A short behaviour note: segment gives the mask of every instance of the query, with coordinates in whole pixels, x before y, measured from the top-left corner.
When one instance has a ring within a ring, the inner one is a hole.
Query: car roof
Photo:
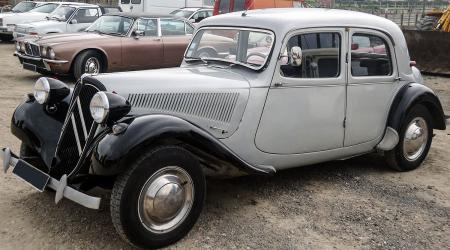
[[[174,15],[166,14],[161,14],[146,12],[117,12],[113,13],[109,13],[104,15],[107,16],[118,16],[127,17],[135,19],[143,17],[148,18],[168,18],[181,19],[183,20],[185,18],[178,17]]]
[[[191,11],[206,10],[213,10],[213,8],[196,7],[195,7],[183,7],[185,8],[181,8],[177,10],[186,10]]]
[[[245,12],[236,12],[210,17],[202,21],[199,27],[210,25],[221,26],[236,26],[269,29],[279,34],[284,34],[294,29],[320,27],[361,27],[372,28],[385,31],[391,35],[395,35],[401,31],[397,24],[385,18],[365,13],[345,10],[317,8],[273,8],[271,9],[264,9],[250,10]]]

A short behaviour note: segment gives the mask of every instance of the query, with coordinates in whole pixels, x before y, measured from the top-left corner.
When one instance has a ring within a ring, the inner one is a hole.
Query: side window
[[[88,9],[79,9],[76,14],[74,18],[76,21],[77,19],[77,23],[93,23],[99,16],[98,9],[90,8]]]
[[[191,19],[193,19],[196,21],[194,22],[199,22],[206,18],[210,16],[207,11],[200,11],[196,13],[196,15],[195,13]]]
[[[121,4],[129,4],[130,2],[130,0],[121,0]]]
[[[384,39],[378,36],[369,34],[363,34],[357,33],[352,35],[351,52],[351,72],[352,76],[388,76],[392,74],[392,63],[388,44]]]
[[[141,4],[141,0],[131,0],[131,4]]]
[[[185,22],[182,20],[165,19],[161,19],[160,24],[161,22],[161,32],[163,36],[183,35],[185,35]]]
[[[144,36],[158,36],[158,28],[157,19],[140,19],[139,21],[138,19],[137,29],[141,31],[144,31]]]
[[[292,78],[337,78],[340,74],[340,65],[341,37],[339,33],[331,32],[322,32],[320,33],[314,33],[297,35],[290,38],[288,42],[281,61],[280,72],[282,76]],[[292,47],[300,47],[302,51],[302,61],[300,66],[297,60],[293,60],[290,55]]]

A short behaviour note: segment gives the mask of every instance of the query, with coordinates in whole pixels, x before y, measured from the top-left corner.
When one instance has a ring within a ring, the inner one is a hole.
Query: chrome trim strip
[[[71,115],[71,119],[72,123],[75,136],[76,142],[78,148],[79,154],[80,155],[82,154],[82,150],[79,137],[76,125],[75,119],[73,113]]]
[[[82,127],[84,134],[85,140],[87,140],[88,136],[86,127],[85,122],[85,121],[81,105],[81,103],[78,95],[76,101],[77,102],[79,113],[82,125]]]
[[[42,59],[44,62],[56,64],[64,64],[69,62],[66,60],[59,60],[47,59],[46,58]]]

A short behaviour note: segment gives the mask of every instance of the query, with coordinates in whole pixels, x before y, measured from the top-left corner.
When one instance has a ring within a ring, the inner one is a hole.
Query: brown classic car
[[[95,73],[146,69],[179,66],[188,43],[194,30],[193,26],[187,20],[170,15],[156,15],[141,13],[114,13],[102,16],[83,32],[71,34],[48,35],[40,37],[25,37],[17,41],[15,54],[25,69],[43,73],[52,73],[65,75],[70,74],[78,78],[85,73]]]

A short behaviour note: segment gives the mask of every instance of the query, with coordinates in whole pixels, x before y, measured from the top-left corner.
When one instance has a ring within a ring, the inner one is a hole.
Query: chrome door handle
[[[398,77],[394,78],[394,81],[401,81],[403,79],[401,77]]]
[[[282,87],[283,85],[284,84],[280,82],[276,82],[275,84],[274,82],[274,87]]]

